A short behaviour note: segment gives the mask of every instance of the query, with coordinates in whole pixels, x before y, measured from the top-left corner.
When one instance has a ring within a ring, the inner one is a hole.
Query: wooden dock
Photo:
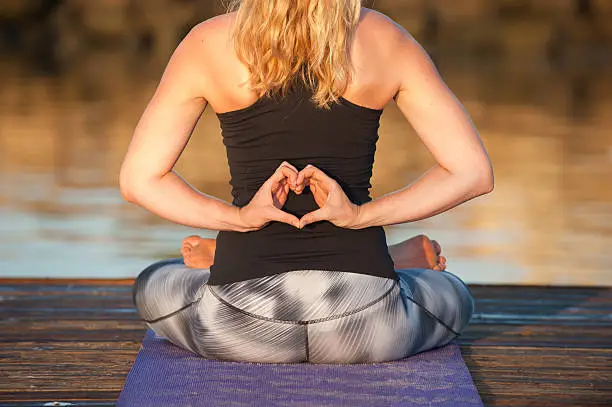
[[[460,340],[464,357],[485,404],[491,406],[612,406],[612,288],[562,288],[538,287],[471,286],[477,301],[477,312],[470,327]],[[132,305],[130,281],[84,280],[18,280],[0,279],[0,406],[113,406],[136,355],[146,327],[138,318]]]

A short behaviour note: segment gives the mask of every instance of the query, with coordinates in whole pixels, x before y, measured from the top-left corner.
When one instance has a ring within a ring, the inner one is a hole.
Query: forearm
[[[241,221],[238,208],[217,198],[201,193],[194,188],[175,172],[172,171],[161,177],[156,177],[145,180],[141,179],[135,180],[125,176],[121,181],[121,187],[123,195],[128,201],[138,205],[163,218],[176,223],[191,227],[222,231],[248,231]]]
[[[358,229],[374,226],[383,226],[409,222],[424,219],[443,212],[480,195],[490,192],[492,188],[492,176],[487,170],[480,173],[454,174],[438,165],[436,165],[415,182],[407,187],[360,206],[358,218],[353,228]]]

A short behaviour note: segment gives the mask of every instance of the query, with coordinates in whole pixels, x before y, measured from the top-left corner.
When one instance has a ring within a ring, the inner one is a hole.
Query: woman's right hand
[[[299,228],[299,219],[281,209],[284,205],[290,190],[296,187],[298,173],[297,169],[287,162],[283,162],[272,175],[260,188],[247,205],[239,209],[239,217],[246,231],[252,231],[259,230],[272,221],[282,222]]]
[[[298,175],[297,184],[299,190],[303,189],[303,185],[309,185],[312,194],[319,208],[305,215],[301,218],[299,227],[302,228],[309,224],[322,221],[328,221],[336,226],[344,228],[358,228],[358,221],[360,210],[359,206],[351,202],[342,188],[337,182],[322,171],[314,166],[309,164]]]

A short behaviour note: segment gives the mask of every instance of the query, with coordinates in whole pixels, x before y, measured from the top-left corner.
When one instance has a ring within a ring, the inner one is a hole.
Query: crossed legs
[[[264,362],[298,362],[307,360],[316,363],[345,363],[392,360],[446,344],[464,330],[473,312],[473,300],[467,287],[455,276],[444,271],[445,260],[440,254],[440,245],[424,236],[417,236],[389,247],[400,281],[397,291],[375,306],[367,307],[367,313],[377,313],[376,317],[364,318],[365,310],[350,316],[308,325],[305,336],[301,325],[297,331],[294,325],[265,322],[223,304],[205,284],[210,274],[208,268],[213,262],[216,243],[214,239],[203,239],[191,235],[183,243],[184,265],[181,258],[156,263],[144,270],[136,280],[133,289],[134,301],[140,315],[155,332],[179,346],[208,358]],[[302,273],[311,273],[315,277],[328,273],[330,278],[371,279],[368,289],[381,280],[386,284],[387,280],[369,276],[351,275],[308,271],[296,271],[262,279],[273,280],[286,278],[292,281],[300,278]],[[267,300],[255,287],[260,287],[259,280],[255,284],[246,282],[231,284],[232,288],[225,290],[243,299],[248,295],[252,297],[246,303],[257,304],[260,299]],[[357,345],[342,340],[344,353],[339,353],[336,345],[332,353],[325,347],[342,337],[364,336]],[[302,300],[298,297],[284,298],[279,309],[285,309],[286,300],[293,304]],[[247,284],[254,285],[237,291],[233,288]],[[280,337],[285,353],[280,352]],[[272,337],[266,339],[261,336],[261,332]],[[259,331],[256,337],[248,336]],[[365,323],[373,325],[366,329]],[[225,288],[218,285],[217,290]]]

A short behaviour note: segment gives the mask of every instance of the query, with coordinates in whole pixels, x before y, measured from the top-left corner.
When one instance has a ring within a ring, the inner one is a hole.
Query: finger
[[[298,174],[296,170],[282,164],[274,173],[269,180],[275,185],[279,184],[285,179],[289,181],[290,186],[295,187]]]
[[[321,170],[314,166],[309,164],[298,174],[297,180],[298,184],[303,183],[306,179],[310,184],[318,182],[324,186],[333,184],[335,181]]]
[[[301,180],[300,181],[299,174],[298,175],[296,182],[296,187],[294,188],[294,192],[298,194],[299,194],[303,193],[304,189],[311,184],[307,178],[304,178]]]
[[[274,207],[273,206],[270,210],[268,218],[272,221],[276,221],[289,224],[297,228],[299,227],[300,221],[297,217]]]
[[[322,209],[318,209],[305,215],[299,220],[299,227],[300,229],[304,227],[309,224],[325,220],[327,220],[325,211]]]
[[[309,179],[314,171],[313,169],[314,167],[313,166],[309,164],[303,169],[298,173],[298,175],[297,179],[298,185],[302,185],[303,184],[305,180]]]
[[[290,162],[284,161],[283,161],[279,167],[283,167],[283,166],[287,167],[291,169],[297,173],[299,172],[296,167],[289,163]]]
[[[312,177],[316,169],[317,168],[310,164],[308,164],[305,168],[300,171],[299,171],[297,179],[298,185],[301,185]]]
[[[286,161],[285,161],[281,163],[281,165],[277,168],[277,172],[279,170],[288,169],[293,173],[296,175],[296,179],[299,172],[296,167],[292,165]]]
[[[296,188],[293,186],[291,181],[285,178],[281,181],[280,182],[278,188],[274,188],[275,186],[273,185],[273,189],[281,190],[285,191],[286,194],[288,194],[290,190],[294,190],[294,192]]]
[[[278,182],[278,183],[274,185],[274,192],[281,191],[285,190],[290,184],[290,182],[285,178],[284,178]]]
[[[282,207],[287,197],[288,193],[284,188],[280,188],[275,191],[272,194],[274,202],[274,205],[278,207]]]

